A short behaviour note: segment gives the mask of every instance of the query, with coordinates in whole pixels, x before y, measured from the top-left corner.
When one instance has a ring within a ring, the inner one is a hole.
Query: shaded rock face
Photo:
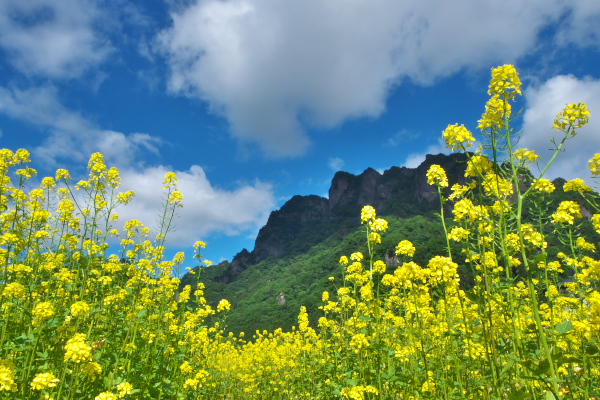
[[[448,156],[443,154],[433,155],[427,155],[425,160],[418,168],[392,167],[382,174],[370,168],[364,171],[361,175],[357,176],[344,172],[339,172],[334,176],[329,193],[329,207],[333,212],[338,207],[353,205],[361,207],[371,205],[377,209],[383,207],[385,203],[401,194],[405,194],[413,200],[420,203],[424,201],[428,202],[437,201],[438,196],[436,187],[428,184],[426,174],[431,165],[436,164],[441,165],[447,172],[450,184],[465,182],[464,173],[467,157],[463,154],[456,153]]]
[[[436,187],[428,184],[426,174],[430,166],[434,164],[441,165],[447,172],[450,184],[465,182],[464,173],[467,158],[465,154],[456,154],[448,155],[427,155],[425,160],[418,168],[392,167],[381,174],[370,167],[358,176],[342,171],[335,173],[329,192],[329,199],[314,195],[308,196],[294,196],[278,210],[271,213],[267,223],[259,232],[252,253],[245,249],[234,257],[230,269],[232,279],[250,266],[258,263],[269,257],[283,255],[287,244],[294,240],[301,226],[308,223],[318,223],[334,218],[356,218],[356,211],[367,204],[379,209],[397,200],[400,196],[408,202],[425,203],[438,202],[438,195]],[[343,213],[343,209],[353,211],[349,214]]]
[[[321,222],[329,218],[329,211],[328,200],[319,196],[313,195],[308,196],[295,196],[286,203],[280,210],[274,211],[270,214],[267,224],[260,230],[255,243],[255,248],[251,254],[252,258],[242,260],[243,257],[242,253],[238,254],[240,263],[247,266],[257,263],[269,257],[282,255],[285,251],[285,246],[295,238],[300,227],[306,223],[315,222]],[[238,256],[235,256],[234,261],[238,260]],[[250,265],[247,261],[251,261]]]

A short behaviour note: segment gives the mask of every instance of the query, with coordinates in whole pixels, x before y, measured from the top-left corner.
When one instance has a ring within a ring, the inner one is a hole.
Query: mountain
[[[426,173],[432,164],[441,165],[446,171],[450,184],[465,183],[466,154],[449,154],[427,155],[425,161],[416,168],[392,167],[382,173],[370,168],[358,175],[340,171],[333,177],[328,198],[317,196],[294,196],[278,210],[272,212],[265,226],[259,230],[253,251],[243,249],[230,262],[226,261],[201,271],[201,279],[206,285],[206,299],[212,305],[224,297],[234,306],[226,319],[231,331],[273,330],[279,327],[289,330],[295,323],[300,306],[307,306],[313,325],[321,314],[318,308],[323,290],[334,292],[342,277],[339,257],[358,251],[367,253],[364,230],[360,222],[360,211],[364,205],[371,205],[377,209],[378,215],[386,219],[390,226],[377,250],[390,268],[397,264],[394,248],[402,240],[410,240],[418,247],[413,260],[424,267],[430,258],[444,253],[446,244],[441,222],[436,215],[440,210],[437,188],[427,183]],[[557,189],[556,201],[575,198],[576,194]],[[194,283],[197,276],[186,274],[182,279],[182,286]],[[471,278],[468,271],[463,271],[461,283],[468,285]],[[334,283],[329,281],[329,277],[335,277]]]
[[[315,312],[323,290],[334,290],[328,284],[328,276],[341,276],[338,261],[340,256],[361,250],[366,251],[360,220],[360,211],[364,205],[373,205],[381,216],[387,217],[391,230],[385,235],[382,248],[386,248],[389,263],[395,259],[394,248],[399,241],[420,234],[424,246],[436,248],[444,245],[439,236],[441,225],[434,213],[440,211],[437,189],[427,183],[426,172],[432,164],[439,164],[446,170],[451,183],[464,182],[464,172],[467,158],[465,154],[427,155],[425,161],[416,168],[392,167],[382,173],[370,168],[358,175],[340,171],[333,176],[328,198],[313,195],[293,197],[279,209],[271,213],[265,226],[259,230],[253,251],[243,249],[230,262],[226,261],[202,270],[202,280],[205,284],[207,301],[215,303],[222,298],[230,300],[234,306],[227,323],[235,330],[248,330],[256,327],[271,329],[281,326],[289,328],[294,322],[300,305],[308,305]],[[193,284],[196,276],[187,274],[182,278],[182,285]],[[432,235],[432,230],[439,234]]]
[[[380,215],[393,215],[404,218],[419,215],[425,215],[439,210],[437,189],[427,183],[426,172],[432,164],[439,164],[446,170],[451,183],[463,183],[466,158],[464,154],[457,153],[448,156],[443,154],[427,155],[425,160],[418,168],[392,167],[381,174],[370,167],[358,176],[344,171],[336,172],[329,190],[329,199],[314,195],[293,197],[278,210],[271,213],[267,223],[259,232],[252,252],[244,249],[234,257],[227,270],[220,279],[224,284],[235,280],[245,269],[270,257],[277,257],[290,253],[298,237],[305,228],[319,226],[324,231],[311,238],[305,238],[304,243],[316,244],[322,242],[336,226],[356,225],[362,206],[369,205],[375,207]]]

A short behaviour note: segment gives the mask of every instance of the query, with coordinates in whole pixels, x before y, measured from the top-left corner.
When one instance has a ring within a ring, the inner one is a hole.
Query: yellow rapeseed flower
[[[505,198],[513,193],[513,185],[511,181],[500,176],[494,173],[489,173],[485,175],[482,185],[484,189],[485,194],[493,196],[497,198]]]
[[[102,368],[99,363],[95,362],[87,362],[82,365],[81,369],[84,374],[89,378],[92,380],[95,380],[97,376],[101,374],[102,372]]]
[[[455,124],[453,125],[449,125],[442,133],[444,138],[446,142],[446,147],[455,151],[460,150],[471,147],[475,140],[473,136],[469,130],[462,125]]]
[[[470,233],[471,232],[461,227],[453,227],[448,236],[449,239],[455,241],[460,242],[467,238]]]
[[[494,94],[487,102],[485,106],[485,111],[482,115],[482,119],[478,121],[478,129],[484,131],[488,129],[503,129],[505,123],[505,119],[511,115],[512,109],[512,105],[498,94]]]
[[[2,297],[11,298],[21,299],[25,299],[27,292],[25,286],[17,282],[13,282],[6,285],[2,293]]]
[[[587,242],[584,237],[578,237],[576,241],[576,246],[581,249],[591,251],[595,251],[595,245],[592,243]]]
[[[437,185],[441,187],[448,187],[448,181],[446,173],[444,169],[440,165],[434,164],[430,166],[430,167],[426,175],[430,185]]]
[[[374,262],[373,267],[373,272],[380,274],[381,274],[385,273],[386,269],[386,265],[384,261],[380,260],[378,260]]]
[[[75,317],[82,315],[84,316],[88,314],[90,310],[90,306],[84,301],[78,301],[74,303],[73,303],[70,308],[71,312],[71,315]]]
[[[521,89],[522,84],[519,76],[514,66],[509,64],[501,66],[492,69],[492,78],[490,82],[488,93],[490,95],[498,95],[513,100],[516,94],[522,94]]]
[[[102,392],[93,399],[96,400],[118,400],[119,397],[115,394],[111,392]]]
[[[567,223],[573,225],[575,218],[582,218],[580,207],[578,203],[574,201],[564,201],[560,203],[560,204],[556,212],[552,215],[554,223]]]
[[[122,398],[132,393],[133,389],[133,386],[128,382],[123,382],[118,385],[117,386],[118,394],[119,398]]]
[[[376,217],[376,210],[371,206],[367,205],[362,208],[361,213],[361,219],[362,223],[375,221]]]
[[[491,161],[487,157],[483,155],[475,155],[471,157],[467,163],[467,167],[464,176],[467,177],[473,177],[482,176],[493,170],[493,165]]]
[[[547,193],[551,193],[555,191],[555,186],[550,180],[543,178],[535,181],[534,185],[534,189],[538,190],[538,191]]]
[[[56,387],[60,380],[52,373],[38,373],[34,378],[30,384],[31,388],[35,390],[41,390],[49,388]]]
[[[225,310],[229,311],[231,309],[231,305],[229,301],[225,299],[222,299],[218,304],[217,308],[217,312],[221,312]]]
[[[59,169],[56,171],[55,180],[58,181],[65,180],[65,182],[69,183],[71,179],[71,177],[69,171],[65,169]]]
[[[416,249],[413,244],[409,241],[407,240],[402,240],[396,247],[396,254],[398,255],[402,254],[403,255],[407,255],[412,258],[414,254]]]
[[[586,103],[574,103],[570,104],[567,104],[563,110],[557,114],[552,128],[559,131],[567,131],[569,128],[573,129],[572,136],[576,135],[575,129],[580,128],[587,124],[589,120],[590,112],[587,108]]]
[[[17,385],[15,382],[15,371],[16,367],[12,361],[5,359],[0,359],[0,391],[17,391]]]
[[[596,153],[593,157],[593,158],[589,160],[589,168],[593,175],[600,175],[600,153]]]
[[[168,202],[170,204],[174,204],[181,205],[179,204],[183,202],[184,197],[182,193],[176,190],[169,195]]]
[[[65,352],[64,360],[67,361],[71,360],[77,363],[81,363],[83,361],[92,361],[92,356],[91,351],[92,349],[90,345],[86,344],[86,334],[78,333],[68,340],[65,346],[66,354]]]
[[[388,222],[384,219],[380,218],[376,218],[376,219],[371,221],[369,224],[371,228],[375,231],[380,232],[384,232],[387,230],[388,226]]]
[[[104,162],[104,156],[100,153],[93,153],[90,158],[90,159],[88,163],[88,170],[89,170],[91,174],[92,172],[96,173],[100,173],[106,170],[106,166]]]
[[[584,192],[588,191],[592,191],[592,188],[586,185],[584,180],[577,178],[576,179],[570,180],[565,183],[563,187],[564,192],[573,191]]]
[[[535,162],[539,159],[539,155],[532,150],[530,150],[526,148],[519,148],[521,149],[517,149],[514,153],[514,157],[518,160],[523,160],[529,162]]]
[[[52,303],[50,302],[41,302],[36,304],[32,311],[33,320],[32,323],[34,325],[38,324],[52,317],[56,312]]]

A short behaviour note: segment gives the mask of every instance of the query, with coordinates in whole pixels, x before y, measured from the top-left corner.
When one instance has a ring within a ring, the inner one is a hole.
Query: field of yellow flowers
[[[468,154],[467,183],[450,186],[444,170],[434,164],[427,173],[429,184],[437,186],[447,246],[425,266],[412,261],[415,248],[408,238],[396,246],[400,266],[387,266],[376,249],[388,225],[370,205],[363,208],[361,217],[369,252],[341,256],[344,280],[331,282],[332,291],[323,293],[322,315],[317,326],[309,326],[306,310],[300,309],[297,328],[289,332],[224,333],[229,302],[223,299],[215,309],[206,303],[199,275],[197,290],[182,288],[173,273],[185,256],[178,253],[173,260],[164,260],[164,243],[183,200],[174,173],[165,175],[161,226],[151,241],[150,230],[135,220],[126,222],[122,233],[112,227],[118,218],[116,208],[128,204],[134,193],[118,191],[120,180],[118,170],[106,167],[102,155],[93,153],[88,165],[89,179],[74,184],[67,170],[58,170],[55,177],[42,178],[39,188],[25,191],[36,171],[28,167],[29,152],[0,150],[0,399],[108,400],[125,399],[572,399],[600,399],[600,264],[594,243],[581,236],[582,206],[590,211],[592,225],[600,233],[599,197],[579,178],[566,183],[563,190],[580,192],[582,201],[563,201],[557,209],[548,209],[546,200],[556,188],[544,175],[549,165],[590,116],[585,104],[569,104],[557,116],[552,127],[563,134],[562,139],[554,141],[554,158],[540,167],[541,175],[535,179],[525,171],[538,162],[538,155],[527,149],[513,148],[519,137],[511,130],[513,100],[521,93],[521,82],[513,65],[493,69],[488,102],[478,127],[483,138],[474,152],[466,152],[477,141],[463,125],[451,125],[443,132],[448,148]],[[569,250],[552,259],[546,251],[546,234],[556,232]],[[475,277],[475,286],[467,292],[460,287],[460,270],[469,269]],[[592,175],[600,175],[600,153],[589,162]],[[121,247],[116,252],[106,244],[112,235],[120,238]],[[195,243],[195,257],[202,263],[203,242]],[[525,205],[536,218],[523,218]]]

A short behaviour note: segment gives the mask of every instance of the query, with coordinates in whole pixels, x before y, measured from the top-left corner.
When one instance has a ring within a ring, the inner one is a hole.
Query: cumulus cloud
[[[337,157],[333,158],[329,158],[328,161],[328,167],[334,171],[340,171],[343,167],[345,163],[341,158]]]
[[[155,227],[163,196],[162,184],[165,174],[171,171],[170,167],[159,165],[147,167],[144,161],[148,153],[158,155],[162,140],[145,133],[126,134],[98,127],[80,114],[66,108],[57,101],[54,88],[22,90],[13,90],[0,87],[0,111],[13,118],[26,121],[48,131],[48,136],[40,146],[33,148],[32,157],[34,161],[41,161],[48,170],[65,164],[85,166],[91,153],[100,152],[104,155],[107,165],[117,167],[121,173],[122,181],[121,190],[135,190],[136,196],[130,205],[118,210],[122,220],[137,219],[143,221],[146,226]],[[168,242],[187,246],[213,232],[220,232],[230,236],[248,230],[255,231],[265,223],[269,213],[276,205],[271,185],[261,182],[242,184],[232,190],[223,190],[212,186],[201,166],[193,165],[187,171],[175,171],[179,178],[178,187],[185,197],[185,207],[179,211],[180,218],[176,222],[177,230],[168,237]]]
[[[78,77],[87,70],[103,61],[112,50],[111,45],[98,30],[100,20],[104,17],[96,2],[89,0],[0,0],[0,45],[9,55],[8,59],[19,71],[27,75],[55,78],[67,78]]]
[[[276,205],[271,185],[260,182],[242,185],[232,190],[224,190],[213,187],[202,168],[193,164],[188,171],[175,171],[178,177],[178,188],[184,195],[184,207],[178,210],[179,217],[175,220],[176,230],[168,235],[169,243],[177,243],[183,246],[191,245],[194,241],[204,239],[210,233],[219,232],[228,235],[235,235],[248,230],[256,231],[266,223],[270,212]],[[119,212],[121,220],[138,219],[144,222],[147,226],[156,228],[158,213],[164,200],[161,194],[165,174],[170,171],[166,166],[160,166],[141,170],[127,170],[122,173],[122,188],[129,190],[134,190],[136,195],[130,204]]]
[[[556,160],[547,173],[549,178],[562,177],[566,179],[580,178],[584,179],[589,178],[588,161],[594,154],[600,152],[600,116],[593,111],[600,110],[600,80],[589,78],[579,79],[570,75],[563,75],[555,77],[536,87],[530,87],[524,93],[527,103],[523,119],[523,134],[518,146],[536,150],[545,162],[549,161],[553,153],[549,149],[553,147],[550,137],[558,141],[562,140],[563,135],[551,129],[555,116],[569,103],[586,102],[588,109],[592,110],[591,117],[588,124],[579,130],[576,136],[566,141],[565,148],[566,152],[559,154]]]
[[[483,2],[479,0],[461,0],[457,2],[375,0],[367,2],[359,0],[308,1],[284,3],[267,0],[196,0],[172,13],[173,25],[161,32],[157,38],[157,48],[166,57],[170,70],[168,85],[172,93],[203,99],[211,105],[213,111],[226,117],[230,123],[232,134],[243,142],[256,142],[270,157],[302,155],[310,144],[304,127],[330,128],[350,118],[379,116],[384,110],[388,92],[406,78],[420,84],[427,84],[466,68],[488,67],[500,63],[513,62],[536,48],[538,35],[544,28],[568,15],[572,23],[559,27],[560,43],[565,44],[583,36],[597,43],[597,29],[583,11],[594,11],[599,7],[591,0],[577,0],[567,4],[561,0]],[[588,21],[582,27],[575,22]]]
[[[574,0],[562,23],[562,27],[559,31],[557,37],[557,42],[562,45],[573,43],[590,46],[600,47],[600,24],[597,23],[600,19],[600,2],[593,0]]]
[[[9,89],[0,87],[0,111],[13,118],[25,121],[38,126],[47,131],[48,135],[40,145],[31,149],[36,159],[44,162],[48,167],[53,168],[63,162],[75,162],[81,164],[87,161],[92,152],[102,152],[110,163],[125,167],[132,166],[140,152],[148,151],[155,154],[159,152],[157,146],[162,142],[159,138],[143,133],[134,133],[127,135],[120,132],[101,129],[80,114],[64,107],[57,99],[56,91],[54,87],[33,88],[24,90],[16,89]]]

